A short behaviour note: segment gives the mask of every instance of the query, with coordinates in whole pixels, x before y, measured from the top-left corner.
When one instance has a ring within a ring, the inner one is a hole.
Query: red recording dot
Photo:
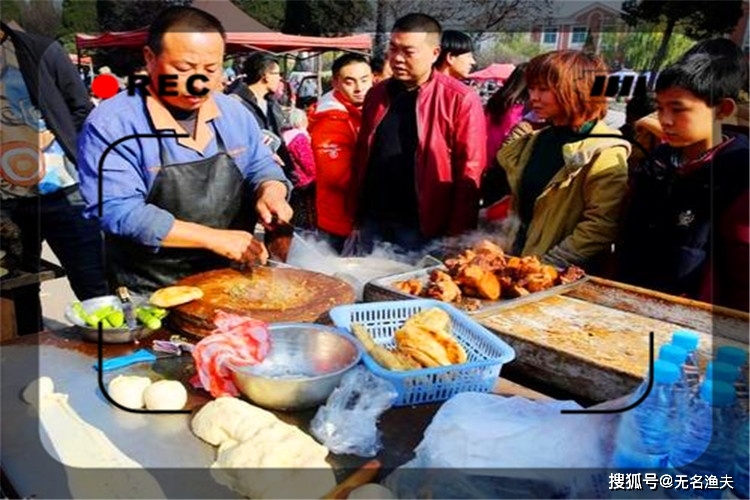
[[[116,77],[107,73],[103,75],[99,75],[94,78],[91,88],[92,93],[98,98],[105,99],[112,97],[119,91],[119,83]]]

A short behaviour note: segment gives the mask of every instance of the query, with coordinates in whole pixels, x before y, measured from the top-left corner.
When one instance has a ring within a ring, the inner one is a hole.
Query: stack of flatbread
[[[467,355],[465,350],[452,334],[450,317],[447,312],[439,308],[430,308],[416,314],[407,319],[403,326],[394,333],[396,349],[390,350],[375,343],[369,333],[363,326],[356,323],[352,325],[352,330],[368,352],[378,363],[390,370],[401,371],[452,365],[467,362]]]

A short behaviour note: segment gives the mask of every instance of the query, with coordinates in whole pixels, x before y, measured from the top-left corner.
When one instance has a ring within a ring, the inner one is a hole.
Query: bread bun
[[[155,291],[150,297],[149,302],[155,306],[162,308],[169,308],[184,304],[203,297],[203,292],[200,288],[191,286],[170,286]]]

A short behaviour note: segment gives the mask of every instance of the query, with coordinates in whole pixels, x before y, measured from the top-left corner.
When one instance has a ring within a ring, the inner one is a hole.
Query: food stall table
[[[215,482],[208,469],[216,455],[216,449],[194,436],[190,429],[190,413],[148,415],[119,410],[108,403],[100,390],[97,371],[92,368],[97,358],[98,344],[80,340],[74,328],[18,338],[0,344],[0,369],[2,376],[2,445],[0,455],[5,488],[11,488],[21,498],[59,498],[75,496],[73,477],[78,481],[97,481],[103,471],[91,470],[71,471],[52,458],[45,448],[49,443],[40,428],[34,408],[22,401],[20,395],[25,387],[40,376],[48,376],[53,380],[56,392],[67,394],[69,403],[83,420],[101,430],[126,455],[139,463],[158,480],[168,498],[239,498],[237,494]],[[383,433],[383,449],[377,458],[383,463],[382,475],[412,458],[414,449],[440,404],[390,409],[378,424]],[[140,375],[181,380],[186,385],[194,369],[190,355],[179,357],[163,357],[150,364],[135,365],[104,374],[103,383],[118,375]],[[102,346],[104,359],[127,354],[157,338],[167,338],[171,332],[162,330],[138,344],[107,344]],[[332,455],[330,459],[339,481],[365,463],[367,458]],[[540,398],[544,396],[502,379],[495,390],[503,394]],[[277,413],[281,419],[306,429],[316,410],[293,413]],[[188,409],[195,409],[210,399],[206,392],[189,389]]]

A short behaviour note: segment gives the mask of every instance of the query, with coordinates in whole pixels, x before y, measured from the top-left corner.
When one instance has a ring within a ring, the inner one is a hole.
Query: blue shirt
[[[131,138],[120,143],[107,154],[102,169],[103,180],[101,228],[106,232],[131,239],[148,246],[159,247],[173,225],[175,217],[167,211],[145,201],[160,169],[159,140],[171,164],[201,160],[216,155],[219,149],[213,130],[218,130],[227,151],[254,190],[265,181],[275,180],[282,182],[291,190],[291,186],[272,156],[269,148],[262,144],[261,134],[255,118],[237,101],[215,91],[197,115],[198,139],[202,134],[207,140],[204,148],[200,150],[181,144],[186,139],[166,138]],[[97,219],[99,206],[99,163],[105,150],[113,143],[129,135],[156,133],[150,122],[155,123],[159,132],[163,132],[165,120],[177,124],[170,118],[163,118],[169,113],[153,98],[144,99],[141,95],[128,96],[126,92],[122,92],[102,102],[87,118],[78,141],[78,161],[81,192],[86,203],[85,217]],[[202,125],[205,109],[212,116]]]

